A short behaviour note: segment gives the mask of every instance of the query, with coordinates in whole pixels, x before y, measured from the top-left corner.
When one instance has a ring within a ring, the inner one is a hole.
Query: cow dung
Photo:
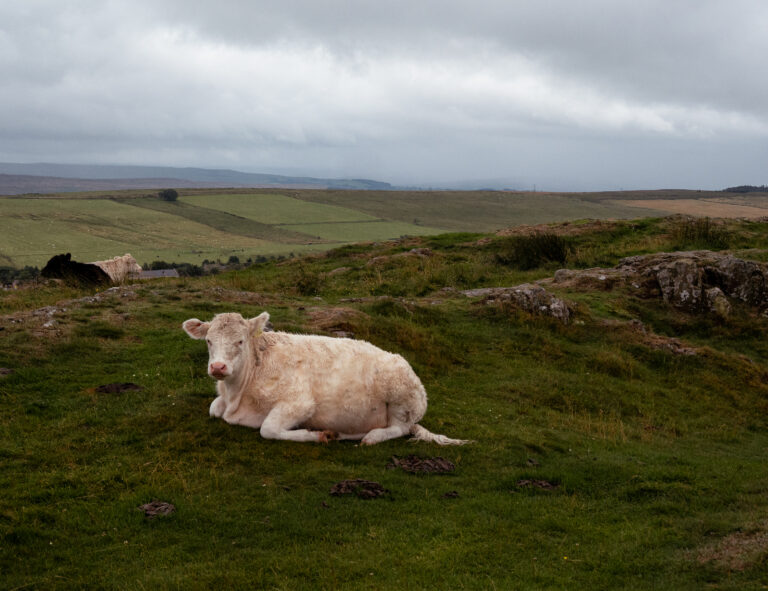
[[[381,497],[391,492],[384,488],[380,483],[369,481],[362,479],[343,480],[335,485],[330,489],[330,494],[334,496],[339,496],[347,494],[355,494],[358,498],[365,499],[371,499]]]
[[[516,487],[519,488],[531,489],[548,490],[554,490],[559,487],[559,485],[546,480],[528,479],[523,479],[516,482]]]
[[[95,388],[96,393],[100,393],[115,394],[122,393],[128,391],[133,391],[142,390],[142,387],[134,383],[126,382],[128,383],[113,383],[109,384],[101,385]]]
[[[391,457],[391,463],[387,464],[388,469],[400,468],[407,472],[414,473],[446,473],[455,471],[455,465],[451,462],[441,457],[421,458],[412,454],[404,458],[399,458],[396,456]]]
[[[139,506],[138,509],[144,512],[145,517],[152,519],[157,516],[164,516],[175,512],[175,506],[172,504],[167,502],[156,500],[154,500],[149,503]]]

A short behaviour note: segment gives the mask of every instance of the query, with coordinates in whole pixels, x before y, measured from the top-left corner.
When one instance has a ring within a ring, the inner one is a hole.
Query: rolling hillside
[[[768,213],[768,195],[738,195],[684,191],[604,193],[526,193],[485,191],[463,192],[260,189],[183,189],[177,202],[164,202],[144,190],[72,193],[0,198],[0,266],[42,266],[54,253],[71,252],[76,260],[91,261],[131,252],[141,264],[158,261],[198,263],[237,256],[240,260],[261,256],[281,256],[323,250],[350,243],[388,240],[406,236],[432,235],[446,231],[487,232],[511,226],[583,219],[628,219],[651,215],[663,216],[673,212],[697,215],[758,218]]]
[[[629,283],[554,281],[562,264],[575,274],[594,267],[614,267],[622,257],[649,252],[723,248],[739,257],[768,259],[768,222],[731,221],[714,225],[667,218],[554,225],[548,231],[566,241],[565,263],[543,257],[522,268],[509,256],[521,236],[451,234],[334,248],[325,255],[267,262],[214,276],[146,281],[102,291],[50,284],[0,293],[0,488],[0,586],[9,589],[441,589],[758,590],[768,581],[768,360],[766,293],[753,306],[731,294],[729,313],[683,310]],[[474,443],[447,448],[397,439],[369,447],[342,440],[325,445],[266,440],[256,430],[208,417],[215,386],[206,373],[207,347],[182,333],[182,321],[235,311],[251,318],[267,309],[277,331],[356,337],[403,356],[416,370],[430,396],[423,426]],[[486,294],[532,283],[564,300],[572,313],[567,322]],[[381,495],[330,494],[357,478],[377,485]],[[148,218],[170,214],[113,202],[110,216],[139,212]],[[443,467],[442,471],[405,470],[421,462]],[[87,215],[102,216],[104,203],[95,202]],[[58,214],[74,217],[66,199]]]

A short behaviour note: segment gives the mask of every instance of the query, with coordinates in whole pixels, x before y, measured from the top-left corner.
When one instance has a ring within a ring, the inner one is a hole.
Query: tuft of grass
[[[530,270],[548,263],[557,263],[561,265],[565,264],[570,250],[570,246],[565,238],[556,234],[548,232],[537,232],[530,235],[512,236],[501,239],[494,244],[494,259],[500,264],[511,266],[520,270]]]
[[[721,250],[729,248],[732,240],[731,233],[725,228],[723,223],[716,223],[708,217],[699,217],[695,218],[681,218],[673,224],[671,233],[676,250],[693,249],[704,249]]]

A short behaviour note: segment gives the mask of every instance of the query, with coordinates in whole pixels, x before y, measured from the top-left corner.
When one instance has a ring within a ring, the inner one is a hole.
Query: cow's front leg
[[[218,396],[211,404],[209,408],[209,415],[213,417],[220,418],[224,413],[226,409],[226,402],[222,396]]]
[[[331,431],[311,431],[307,429],[296,429],[295,427],[303,423],[311,417],[312,409],[310,405],[300,409],[293,404],[289,408],[279,406],[272,409],[262,423],[260,431],[261,436],[267,439],[275,439],[302,442],[320,442],[325,443],[336,438],[336,434]]]

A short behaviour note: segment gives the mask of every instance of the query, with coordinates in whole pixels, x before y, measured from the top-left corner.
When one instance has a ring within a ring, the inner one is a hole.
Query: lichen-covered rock
[[[706,290],[705,295],[707,304],[707,308],[721,318],[725,319],[729,317],[732,311],[732,306],[721,289],[717,287],[714,287]]]
[[[762,309],[768,309],[768,264],[739,259],[730,254],[708,251],[692,251],[639,255],[622,259],[614,269],[560,270],[555,274],[554,283],[576,288],[599,288],[608,289],[620,285],[633,288],[639,297],[662,297],[664,301],[680,309],[690,312],[712,312],[725,319],[732,312],[729,297]]]
[[[483,297],[483,303],[492,304],[500,302],[508,302],[521,309],[533,314],[553,317],[565,324],[569,323],[573,314],[572,308],[563,300],[554,296],[539,285],[529,284],[522,284],[514,287],[474,289],[460,292],[469,297]]]

